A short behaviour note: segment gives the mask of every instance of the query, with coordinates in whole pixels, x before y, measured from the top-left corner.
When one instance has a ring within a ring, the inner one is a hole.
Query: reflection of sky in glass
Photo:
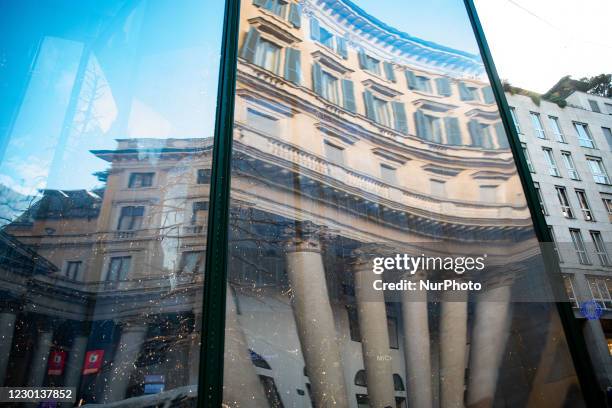
[[[177,7],[171,2],[131,2],[115,13],[114,18],[103,22],[94,39],[78,31],[70,40],[47,36],[41,45],[28,86],[13,128],[10,134],[4,162],[0,164],[0,183],[28,196],[43,188],[74,189],[90,189],[101,184],[92,173],[105,170],[108,164],[88,152],[94,149],[115,149],[115,139],[140,137],[163,138],[210,137],[213,133],[221,26],[195,23],[194,19],[206,15],[208,21],[222,21],[222,2],[190,2],[189,7]],[[57,20],[55,29],[60,32],[78,30],[70,16]],[[69,109],[71,95],[80,84],[80,92],[76,92],[76,109]],[[78,67],[82,62],[86,65],[79,82]],[[62,126],[66,119],[68,127],[63,133]],[[178,27],[174,21],[184,21]],[[88,40],[73,40],[82,37]]]

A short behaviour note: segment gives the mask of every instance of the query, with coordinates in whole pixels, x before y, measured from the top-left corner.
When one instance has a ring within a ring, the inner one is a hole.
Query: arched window
[[[250,349],[249,350],[250,356],[253,364],[257,367],[265,369],[271,369],[271,367],[270,366],[262,356]]]
[[[356,373],[354,381],[355,385],[361,386],[363,387],[367,387],[367,383],[366,374],[365,370],[360,370]]]
[[[400,375],[395,373],[393,376],[394,387],[395,391],[405,391],[405,387],[402,379]]]

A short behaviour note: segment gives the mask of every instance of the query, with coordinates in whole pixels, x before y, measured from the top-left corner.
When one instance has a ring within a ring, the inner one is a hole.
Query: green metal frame
[[[516,164],[518,172],[530,211],[536,235],[540,242],[553,242],[552,238],[545,219],[540,208],[539,201],[527,163],[522,150],[519,137],[512,120],[508,103],[498,74],[479,18],[473,0],[464,0],[465,5],[479,48],[498,106],[500,114]],[[588,406],[597,407],[605,407],[605,397],[599,386],[579,323],[575,317],[569,302],[557,302],[556,304],[579,381],[584,399]],[[545,269],[550,280],[560,279],[561,273],[558,262],[552,251],[544,251]]]
[[[222,403],[223,389],[224,339],[225,322],[228,250],[228,226],[229,222],[232,140],[236,79],[238,34],[239,28],[240,0],[226,0],[222,40],[213,152],[210,191],[209,222],[208,220],[205,267],[205,278],[202,303],[202,323],[197,407],[220,407]]]
[[[239,30],[240,0],[226,0],[221,55],[210,191],[209,221],[207,229],[206,264],[202,313],[202,332],[197,407],[221,407],[223,395],[223,376],[228,249],[232,140]],[[473,0],[464,0],[465,5],[497,103],[530,210],[536,234],[540,242],[552,242],[545,220],[539,208],[539,202],[527,164],[522,152],[518,135],[512,123],[509,107],[477,14]],[[569,303],[557,303],[558,310],[585,400],[589,406],[605,406],[603,394],[598,385],[582,332]],[[559,279],[560,270],[556,261],[546,259],[547,273],[551,279]]]

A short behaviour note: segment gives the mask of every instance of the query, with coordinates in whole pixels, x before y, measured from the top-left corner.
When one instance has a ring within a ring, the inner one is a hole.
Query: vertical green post
[[[473,0],[463,0],[466,8],[493,91],[504,127],[514,157],[518,172],[530,211],[536,234],[540,242],[553,242],[543,215],[539,208],[539,202],[528,167],[521,148],[520,140],[512,121],[509,107],[501,83],[474,4]],[[589,407],[605,407],[604,395],[599,387],[580,326],[575,318],[569,302],[557,302],[556,304],[579,381],[584,399]],[[552,280],[561,278],[561,272],[557,261],[552,254],[545,251],[544,256],[547,276]]]
[[[218,89],[210,190],[210,202],[207,235],[204,285],[198,395],[197,407],[221,407],[223,394],[224,337],[226,300],[229,210],[233,122],[236,79],[240,0],[226,0],[222,41]]]

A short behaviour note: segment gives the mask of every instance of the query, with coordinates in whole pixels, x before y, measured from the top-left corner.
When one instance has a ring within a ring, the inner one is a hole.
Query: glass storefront
[[[237,21],[238,44],[236,67],[235,91],[230,95],[217,95],[224,28],[224,1],[115,0],[82,2],[14,2],[1,6],[0,31],[8,40],[0,43],[0,86],[5,97],[0,112],[0,387],[70,387],[76,397],[60,406],[179,407],[206,405],[205,393],[222,393],[223,407],[582,407],[584,397],[543,257],[513,151],[463,2],[457,0],[441,10],[424,2],[321,0],[242,0]],[[225,323],[222,388],[197,392],[207,354],[200,355],[200,340],[220,334],[209,330],[202,311],[212,304],[205,298],[207,231],[227,231],[227,266],[223,283]],[[214,163],[216,119],[233,121],[230,176],[214,187],[229,193],[229,221],[208,226]],[[434,260],[434,266],[407,272],[395,263],[377,284],[376,261],[409,257]],[[449,290],[371,290],[383,282],[455,282]],[[233,101],[233,118],[216,117],[218,102]],[[470,257],[487,263],[478,273],[463,273]],[[446,26],[433,27],[422,22],[435,17]],[[451,259],[454,269],[435,263],[435,259]]]

